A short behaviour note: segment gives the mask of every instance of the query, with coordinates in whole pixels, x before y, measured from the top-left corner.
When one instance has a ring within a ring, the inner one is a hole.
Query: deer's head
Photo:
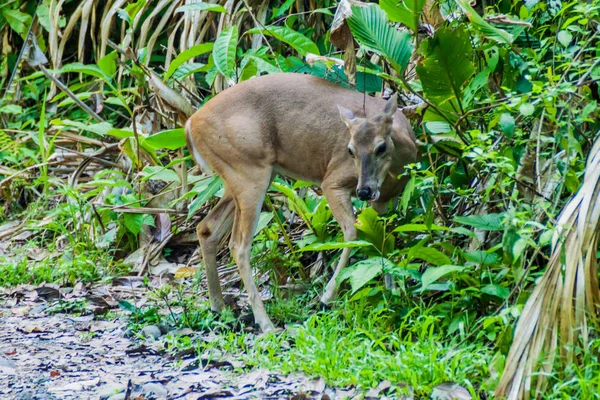
[[[364,201],[375,201],[379,198],[381,186],[392,164],[392,156],[395,150],[393,142],[391,138],[393,119],[397,109],[397,98],[395,94],[387,102],[382,113],[370,118],[360,118],[355,116],[353,112],[346,108],[338,105],[342,121],[349,127],[350,139],[347,150],[350,155],[354,160],[358,174],[358,184],[356,190],[357,197]]]

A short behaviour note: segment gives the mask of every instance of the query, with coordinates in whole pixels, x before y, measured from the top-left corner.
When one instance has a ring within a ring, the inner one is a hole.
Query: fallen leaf
[[[193,267],[179,267],[175,272],[174,276],[176,279],[187,278],[193,276],[197,273],[198,269],[199,268]]]

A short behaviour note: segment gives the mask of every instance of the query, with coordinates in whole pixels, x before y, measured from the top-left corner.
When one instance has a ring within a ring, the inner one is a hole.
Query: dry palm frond
[[[582,186],[574,197],[569,201],[560,214],[552,244],[552,252],[547,270],[525,305],[514,334],[514,340],[507,359],[504,373],[495,395],[509,400],[530,398],[535,378],[535,397],[545,390],[547,382],[546,376],[550,374],[558,350],[563,361],[571,364],[574,360],[573,347],[580,340],[585,347],[588,340],[587,331],[588,319],[597,315],[600,298],[596,252],[599,237],[600,201],[600,138],[598,138],[590,151]]]

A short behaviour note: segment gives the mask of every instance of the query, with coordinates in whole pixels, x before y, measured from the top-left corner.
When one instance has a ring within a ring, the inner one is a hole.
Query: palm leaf
[[[353,35],[360,45],[369,50],[384,56],[398,73],[402,73],[407,65],[413,51],[413,47],[409,33],[405,31],[400,31],[390,25],[389,21],[384,11],[376,4],[371,4],[368,6],[352,6],[352,16],[346,20]]]

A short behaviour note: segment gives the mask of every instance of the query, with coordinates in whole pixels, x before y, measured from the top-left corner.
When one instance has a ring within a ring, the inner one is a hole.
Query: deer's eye
[[[386,143],[384,143],[377,147],[375,153],[377,156],[381,156],[386,152],[387,148]]]
[[[353,157],[354,157],[354,153],[352,149],[353,148],[348,147],[347,149],[350,156]]]

